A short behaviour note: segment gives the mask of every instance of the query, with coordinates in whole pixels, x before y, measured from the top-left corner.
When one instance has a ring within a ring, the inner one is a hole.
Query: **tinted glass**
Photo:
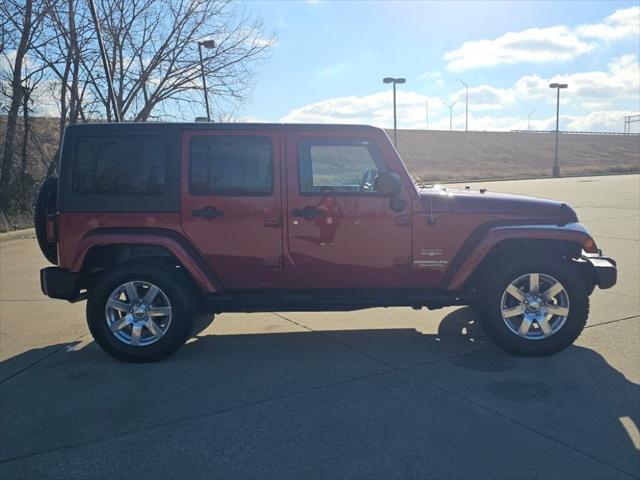
[[[270,194],[272,190],[272,144],[270,139],[262,137],[216,136],[214,137],[195,137],[191,140],[190,159],[190,192],[196,194],[230,194],[259,195]]]
[[[145,194],[157,194],[163,192],[165,183],[166,152],[165,141],[161,136],[111,136],[109,137],[83,137],[76,140],[73,177],[73,191],[77,193],[118,194],[136,195]]]
[[[347,193],[365,193],[373,191],[373,180],[379,171],[381,162],[376,160],[379,156],[374,145],[367,141],[357,142],[348,142],[320,140],[302,140],[299,145],[299,161],[301,193],[324,193],[328,192]]]

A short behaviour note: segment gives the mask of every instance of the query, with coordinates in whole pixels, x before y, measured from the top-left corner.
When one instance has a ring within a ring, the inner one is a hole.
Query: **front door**
[[[287,203],[289,252],[297,267],[308,280],[324,284],[328,287],[339,286],[364,287],[368,286],[395,285],[410,273],[412,236],[410,197],[404,189],[394,200],[375,192],[374,181],[378,173],[389,169],[374,138],[365,134],[357,140],[338,131],[333,135],[294,131],[287,134],[287,172],[288,186]]]
[[[227,287],[240,287],[269,284],[276,281],[281,276],[283,247],[281,208],[280,155],[280,132],[248,130],[228,131],[227,130],[183,132],[182,191],[182,227],[188,237],[198,249],[219,279]]]

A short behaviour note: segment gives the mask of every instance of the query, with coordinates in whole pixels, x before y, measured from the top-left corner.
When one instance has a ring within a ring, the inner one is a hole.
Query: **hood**
[[[429,188],[420,190],[421,203],[425,211],[433,211],[433,213],[459,213],[507,215],[520,215],[528,217],[540,217],[564,224],[578,221],[574,211],[567,205],[557,201],[534,197],[488,192],[485,188],[478,191],[470,190],[462,190],[443,188]]]

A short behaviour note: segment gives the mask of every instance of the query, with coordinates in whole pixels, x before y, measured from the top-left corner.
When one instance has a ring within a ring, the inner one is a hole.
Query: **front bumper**
[[[590,265],[593,272],[594,282],[600,289],[608,289],[614,286],[617,281],[617,264],[615,260],[609,257],[596,254],[591,254],[583,253],[581,260],[588,263]]]
[[[51,298],[67,300],[71,302],[76,302],[85,298],[81,293],[81,289],[83,274],[73,272],[57,267],[49,267],[41,270],[40,275],[41,289],[43,293]]]

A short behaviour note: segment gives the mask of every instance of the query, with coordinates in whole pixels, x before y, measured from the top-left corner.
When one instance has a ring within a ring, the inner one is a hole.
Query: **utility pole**
[[[468,130],[468,87],[467,83],[460,79],[456,79],[460,82],[465,86],[465,132],[469,131]]]
[[[211,122],[210,109],[209,105],[206,78],[202,53],[202,46],[208,49],[212,49],[216,47],[214,40],[205,40],[203,41],[198,41],[198,48],[200,63],[204,94],[207,118],[207,122]]]
[[[429,113],[428,104],[428,100],[425,100],[426,112],[426,129],[428,132],[429,128]]]
[[[401,78],[385,77],[382,82],[386,84],[393,83],[393,107],[394,129],[394,146],[397,146],[397,127],[396,104],[396,84],[403,84],[407,81],[405,78]]]
[[[560,89],[564,89],[569,88],[567,84],[553,83],[548,86],[551,88],[555,88],[557,91],[557,97],[556,120],[555,145],[555,159],[554,166],[551,174],[555,177],[560,177],[560,170],[558,158],[558,148],[559,126],[559,107],[560,93]]]
[[[537,107],[532,110],[531,111],[528,116],[528,129],[526,130],[530,131],[531,130],[530,121],[532,115],[537,109]]]
[[[452,130],[452,110],[455,105],[458,101],[457,100],[451,104],[449,104],[445,102],[442,102],[449,108],[450,114],[450,133]]]

